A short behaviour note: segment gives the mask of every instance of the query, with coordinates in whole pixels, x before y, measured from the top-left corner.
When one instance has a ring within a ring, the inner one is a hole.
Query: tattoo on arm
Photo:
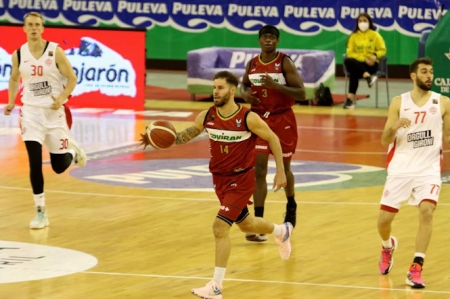
[[[175,144],[184,144],[188,142],[193,139],[199,135],[200,135],[201,131],[197,128],[193,126],[192,127],[186,128],[184,131],[180,132],[177,133],[177,138],[176,136]]]

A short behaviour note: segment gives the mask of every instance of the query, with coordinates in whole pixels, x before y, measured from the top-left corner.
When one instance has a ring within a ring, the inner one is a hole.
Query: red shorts
[[[284,161],[289,161],[292,157],[295,152],[296,147],[298,138],[297,127],[295,116],[294,112],[291,109],[284,113],[275,115],[271,115],[267,118],[261,117],[269,126],[272,130],[278,137],[280,141],[282,150],[283,158]],[[258,137],[256,141],[255,149],[257,154],[265,154],[267,155],[272,153],[270,148],[268,142]]]
[[[213,174],[213,182],[216,194],[221,204],[220,209],[218,213],[219,217],[221,216],[234,222],[238,218],[242,211],[250,202],[251,197],[255,188],[255,179],[254,170],[253,168],[241,173],[228,176],[217,175]]]

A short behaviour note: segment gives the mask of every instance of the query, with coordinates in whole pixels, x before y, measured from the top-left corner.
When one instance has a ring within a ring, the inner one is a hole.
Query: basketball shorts
[[[395,176],[388,176],[385,185],[381,200],[381,204],[398,210],[404,202],[408,202],[409,205],[418,206],[424,200],[430,200],[437,203],[438,201],[442,182],[440,176],[419,176],[415,177]]]
[[[217,216],[227,222],[226,218],[234,222],[236,221],[244,208],[250,203],[250,199],[255,188],[255,179],[254,170],[253,168],[241,173],[228,176],[217,175],[213,174],[213,182],[215,191],[221,205]]]
[[[63,153],[67,153],[70,135],[69,128],[66,118],[66,113],[63,105],[59,110],[54,110],[47,108],[43,108],[26,105],[22,105],[20,113],[20,124],[22,137],[23,141],[35,141],[46,146],[50,153],[60,154]]]
[[[271,115],[267,118],[261,117],[269,126],[272,130],[279,138],[282,150],[283,160],[288,162],[292,157],[295,152],[296,147],[298,138],[297,127],[295,116],[291,108],[287,112],[280,114],[275,115]],[[270,147],[267,141],[262,139],[258,137],[256,142],[255,149],[257,154],[272,154]]]

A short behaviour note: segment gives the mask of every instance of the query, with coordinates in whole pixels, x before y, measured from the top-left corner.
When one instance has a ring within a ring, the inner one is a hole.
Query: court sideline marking
[[[405,292],[406,289],[394,288],[369,287],[332,284],[311,283],[307,282],[291,282],[285,281],[265,280],[241,279],[227,278],[226,277],[225,281],[248,282],[254,283],[275,284],[293,285],[310,286],[324,287],[337,288],[356,289],[375,290],[387,290]],[[168,275],[146,274],[132,274],[128,273],[108,272],[84,271],[79,273],[103,275],[127,276],[142,277],[162,278],[175,279],[184,279],[207,280],[211,280],[211,278],[190,276],[178,276]],[[450,294],[450,291],[441,291],[425,290],[421,290],[420,293],[448,294]]]
[[[88,197],[90,196],[107,197],[128,198],[133,199],[131,198],[140,199],[138,198],[147,199],[175,200],[186,201],[200,201],[217,202],[217,198],[194,198],[172,197],[150,196],[128,195],[109,194],[105,193],[99,193],[77,192],[70,191],[48,190],[46,188],[45,193],[56,193],[67,194],[80,195]],[[301,204],[322,205],[379,205],[379,202],[312,202],[297,200],[297,202]],[[18,190],[23,191],[31,192],[31,188],[27,188],[4,186],[0,186],[0,189]],[[266,200],[266,202],[282,204],[285,204],[285,201],[281,200]],[[443,203],[439,202],[439,206],[450,206],[450,203]],[[143,192],[147,191],[151,191],[154,189],[143,189]],[[178,190],[174,192],[182,192]]]

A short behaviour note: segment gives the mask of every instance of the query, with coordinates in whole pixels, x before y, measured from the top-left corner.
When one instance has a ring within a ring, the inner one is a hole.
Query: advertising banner
[[[432,90],[445,96],[450,97],[450,14],[447,14],[440,20],[435,29],[432,30],[426,42],[425,55],[433,60],[434,80]]]
[[[44,39],[58,43],[65,52],[78,78],[77,85],[67,106],[71,107],[111,108],[132,109],[142,109],[144,104],[145,70],[145,31],[68,28],[58,28],[46,27],[43,34]],[[26,42],[26,36],[21,26],[0,26],[0,30],[8,34],[8,38],[0,39],[0,103],[8,103],[8,83],[11,72],[11,57],[13,52]]]
[[[228,0],[195,0],[181,1],[157,0],[153,1],[137,0],[35,0],[0,0],[0,22],[21,23],[26,12],[38,11],[44,14],[47,24],[58,24],[100,27],[141,28],[147,30],[147,59],[186,60],[187,51],[212,46],[229,47],[257,47],[257,32],[263,23],[275,25],[281,29],[280,46],[284,48],[301,49],[334,50],[336,54],[337,63],[341,63],[347,37],[355,26],[356,18],[360,12],[366,12],[371,15],[379,31],[386,41],[390,64],[409,65],[417,56],[418,39],[422,31],[433,28],[439,18],[441,6],[450,7],[450,0],[423,0],[419,1],[403,0],[374,0],[370,1],[350,0],[324,0],[319,2],[306,0]]]

